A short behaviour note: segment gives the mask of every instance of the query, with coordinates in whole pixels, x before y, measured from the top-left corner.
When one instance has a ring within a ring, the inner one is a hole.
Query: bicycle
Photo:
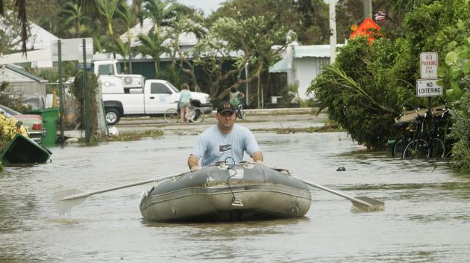
[[[410,130],[410,123],[405,121],[401,121],[394,124],[394,127],[398,129],[399,130],[401,134],[400,139],[396,140],[393,145],[392,156],[393,157],[402,157],[404,149],[409,142],[410,142],[412,138],[412,134]]]
[[[402,158],[444,158],[446,153],[445,144],[443,140],[444,135],[440,130],[440,124],[437,117],[434,115],[432,109],[424,114],[424,116],[420,116],[416,117],[415,122],[416,126],[415,133],[413,139],[406,147],[403,153]]]
[[[242,104],[238,104],[240,105],[236,106],[236,114],[237,118],[238,118],[242,120],[246,120],[246,115],[244,109],[243,111],[243,106]]]
[[[399,136],[397,140],[393,143],[391,154],[392,152],[392,157],[398,157],[403,158],[403,153],[405,148],[410,142],[414,136],[414,132],[418,129],[413,125],[418,115],[419,117],[421,112],[424,113],[421,109],[413,106],[407,106],[414,109],[412,110],[406,111],[402,114],[399,117],[395,118],[395,122],[393,126],[399,131]]]
[[[191,101],[191,105],[189,108],[189,113],[188,120],[191,122],[197,123],[202,122],[205,117],[204,113],[200,108],[193,105],[193,101]],[[171,108],[166,110],[164,114],[165,121],[168,123],[178,123],[180,120],[180,110],[178,106],[177,107],[178,108]],[[177,104],[178,105],[178,102],[176,102]]]
[[[432,123],[433,127],[429,130],[429,135],[431,139],[430,143],[430,147],[429,158],[444,158],[446,153],[447,154],[445,140],[446,142],[446,135],[450,118],[450,115],[448,110],[445,106],[442,110],[442,114],[437,115],[433,113],[432,118]],[[444,131],[441,130],[444,129]]]
[[[408,143],[403,151],[402,156],[403,159],[410,158],[427,158],[429,155],[429,146],[428,142],[424,138],[424,132],[425,122],[426,116],[418,115],[415,119],[414,125],[415,131],[412,140]]]

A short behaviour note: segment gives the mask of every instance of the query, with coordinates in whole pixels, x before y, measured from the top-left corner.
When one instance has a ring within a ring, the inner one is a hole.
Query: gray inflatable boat
[[[172,179],[166,180],[154,186],[149,190],[143,193],[140,205],[141,212],[145,220],[152,221],[233,221],[267,219],[301,217],[305,215],[310,208],[311,200],[311,194],[306,184],[302,181],[291,176],[287,170],[279,170],[256,164],[247,162],[236,164],[229,164],[223,163],[213,166],[206,167],[198,171],[186,173]]]

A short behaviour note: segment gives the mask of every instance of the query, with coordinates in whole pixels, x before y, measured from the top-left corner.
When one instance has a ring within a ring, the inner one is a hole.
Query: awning
[[[287,72],[287,60],[288,59],[284,58],[282,59],[269,68],[269,72],[272,73],[276,73]]]
[[[312,45],[308,46],[294,46],[294,58],[313,57],[330,57],[330,52],[331,48],[330,45]]]

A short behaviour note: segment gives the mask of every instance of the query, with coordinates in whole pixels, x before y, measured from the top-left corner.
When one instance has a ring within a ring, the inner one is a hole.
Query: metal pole
[[[336,47],[337,43],[336,32],[336,18],[335,9],[337,0],[329,0],[329,13],[330,35],[330,64],[333,64],[335,60],[336,56]]]
[[[372,0],[362,0],[363,2],[363,16],[365,20],[367,17],[372,18]]]
[[[90,129],[90,125],[89,121],[90,119],[89,110],[89,106],[87,82],[87,77],[86,56],[86,39],[83,39],[83,84],[84,100],[85,116],[84,121],[85,119],[85,140],[88,144],[90,141],[90,136],[91,138]]]
[[[63,71],[61,55],[61,41],[59,38],[58,43],[58,57],[59,77],[59,101],[60,109],[59,107],[60,112],[59,116],[60,120],[60,142],[61,146],[64,146],[64,113],[65,115],[64,108],[65,99],[64,101],[63,77]]]
[[[246,92],[245,97],[247,107],[249,104],[249,84],[248,82],[244,83],[246,84]],[[247,62],[245,65],[245,80],[249,79],[248,78],[249,71],[248,70],[249,65]]]

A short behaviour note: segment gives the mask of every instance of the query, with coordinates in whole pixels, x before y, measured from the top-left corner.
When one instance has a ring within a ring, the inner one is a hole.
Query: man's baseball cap
[[[221,102],[220,102],[217,108],[217,113],[220,113],[231,112],[232,114],[235,113],[236,110],[234,106],[230,104],[231,103],[227,101],[223,101]]]

